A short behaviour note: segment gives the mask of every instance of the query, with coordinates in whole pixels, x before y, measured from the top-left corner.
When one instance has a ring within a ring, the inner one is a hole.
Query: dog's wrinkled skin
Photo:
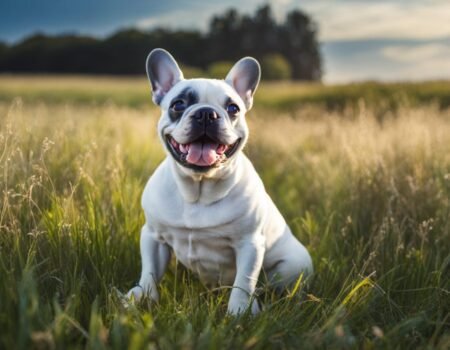
[[[241,151],[249,135],[244,113],[251,108],[254,94],[260,79],[260,67],[255,59],[247,57],[237,62],[230,71],[225,80],[201,79],[185,80],[181,71],[172,56],[163,49],[154,49],[147,58],[147,71],[152,87],[153,101],[163,109],[158,126],[159,135],[167,153],[167,157],[150,178],[143,193],[142,205],[145,212],[146,222],[141,231],[140,246],[142,261],[142,274],[138,285],[129,291],[128,296],[138,300],[147,295],[155,301],[159,298],[157,286],[165,271],[173,251],[180,262],[196,273],[205,284],[233,285],[227,311],[232,314],[240,314],[250,307],[253,314],[259,312],[259,307],[253,296],[258,278],[262,269],[276,288],[282,288],[294,282],[303,273],[308,274],[312,273],[312,261],[305,247],[294,237],[282,216],[266,192],[262,182],[249,160]]]

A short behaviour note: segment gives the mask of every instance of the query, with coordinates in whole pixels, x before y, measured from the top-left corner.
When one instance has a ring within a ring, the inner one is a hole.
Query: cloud
[[[450,43],[448,39],[436,39],[450,36],[450,27],[447,23],[450,10],[450,1],[411,0],[407,1],[397,0],[386,1],[352,0],[345,1],[327,0],[272,0],[270,4],[277,19],[283,21],[285,14],[295,8],[302,8],[313,17],[320,26],[320,38],[323,43],[323,52],[325,75],[323,79],[327,82],[343,82],[359,80],[414,80],[450,78]],[[136,24],[141,28],[149,28],[159,26],[181,28],[179,27],[207,29],[211,16],[233,6],[238,8],[240,12],[251,13],[263,3],[259,0],[250,0],[240,5],[238,0],[231,0],[204,4],[199,7],[199,2],[194,2],[195,6],[182,6],[178,9],[139,20]]]
[[[389,1],[385,0],[377,1],[329,1],[295,1],[296,5],[303,6],[316,20],[320,26],[320,38],[324,41],[361,39],[382,38],[429,39],[450,36],[449,16],[450,12],[450,1],[443,0],[403,1]]]
[[[321,41],[348,40],[382,38],[422,39],[432,39],[450,36],[449,16],[450,12],[450,0],[382,0],[378,1],[364,0],[348,0],[344,1],[328,0],[274,0],[265,2],[270,4],[277,20],[283,20],[287,12],[299,8],[310,14],[319,25],[319,35]],[[141,28],[149,28],[157,26],[207,29],[210,17],[231,7],[237,8],[241,12],[250,13],[265,3],[260,0],[249,0],[244,2],[237,0],[210,1],[192,1],[188,7],[185,3],[178,8],[162,14],[160,13],[140,19],[135,23]]]
[[[429,44],[421,44],[413,46],[406,46],[402,45],[394,46],[386,46],[381,51],[381,55],[393,62],[399,63],[399,66],[395,73],[404,79],[410,80],[431,79],[450,79],[450,44],[431,43]]]
[[[271,0],[192,0],[188,1],[176,0],[155,1],[147,0],[131,0],[124,4],[123,0],[97,0],[57,1],[51,0],[29,1],[0,1],[0,40],[15,40],[37,30],[50,33],[70,32],[89,33],[103,36],[125,26],[129,27],[135,24],[142,29],[160,26],[176,28],[189,28],[206,29],[212,15],[222,13],[226,9],[233,7],[244,13],[251,13],[264,4],[270,4],[277,20],[283,20],[286,13],[294,9],[301,9],[310,14],[319,25],[319,34],[322,41],[382,38],[418,38],[433,39],[439,37],[450,36],[449,16],[450,12],[450,0]]]
[[[26,1],[0,1],[0,40],[15,41],[37,30],[52,34],[71,32],[103,36],[108,35],[121,27],[130,27],[135,25],[142,29],[147,29],[157,27],[186,28],[206,30],[213,15],[223,13],[227,8],[236,7],[240,13],[251,13],[264,4],[270,4],[276,19],[280,21],[284,20],[286,13],[294,9],[301,9],[312,16],[319,26],[319,38],[323,45],[323,56],[325,68],[325,81],[330,82],[372,79],[386,80],[441,78],[450,78],[450,27],[449,22],[450,0],[246,0],[192,0],[188,1],[176,0],[155,1],[145,0],[129,0],[125,6],[123,0],[100,0],[56,1],[52,0]]]
[[[183,28],[188,28],[193,27],[199,29],[206,29],[208,22],[206,21],[201,21],[202,25],[199,25],[198,17],[193,14],[194,10],[190,9],[180,9],[175,11],[163,14],[153,15],[149,17],[142,18],[136,21],[135,24],[136,27],[142,29],[146,29],[158,27],[170,28],[174,29]]]
[[[394,61],[408,63],[418,63],[420,62],[438,59],[443,59],[447,58],[450,63],[450,45],[439,44],[435,43],[429,44],[423,44],[417,45],[410,47],[402,45],[391,46],[387,46],[382,49],[382,55],[385,57]]]
[[[372,80],[384,80],[389,81],[439,79],[450,79],[450,41],[446,40],[437,40],[433,42],[410,40],[374,40],[370,41],[364,40],[325,43],[322,48],[325,59],[325,81],[331,83],[338,83],[351,81]]]
[[[149,16],[141,18],[134,23],[138,28],[147,29],[158,27],[177,29],[194,29],[207,30],[211,19],[214,15],[221,14],[225,11],[231,8],[236,8],[241,13],[251,13],[259,6],[261,6],[261,0],[248,0],[244,2],[238,0],[210,1],[193,1],[189,2],[189,6],[184,2],[177,0],[180,4],[179,8],[166,13]],[[294,0],[277,0],[286,3]]]

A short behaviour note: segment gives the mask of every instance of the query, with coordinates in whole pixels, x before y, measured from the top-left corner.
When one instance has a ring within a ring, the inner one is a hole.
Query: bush
[[[265,80],[283,80],[291,78],[292,70],[290,65],[286,59],[280,54],[270,54],[263,57],[261,61],[262,71],[262,78]]]
[[[232,67],[234,63],[227,61],[218,61],[209,65],[207,71],[208,71],[208,75],[212,78],[219,79],[224,79]]]

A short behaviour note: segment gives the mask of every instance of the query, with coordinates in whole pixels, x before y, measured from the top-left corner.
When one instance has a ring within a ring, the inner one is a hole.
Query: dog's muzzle
[[[219,121],[221,117],[213,108],[205,107],[195,111],[191,118],[191,127],[189,133],[189,139],[193,140],[183,144],[179,142],[169,135],[166,136],[166,142],[173,157],[182,165],[200,171],[206,171],[211,168],[216,167],[228,160],[235,152],[241,140],[239,139],[229,145],[221,139],[219,131]]]
[[[204,107],[199,109],[195,111],[193,117],[200,127],[206,128],[208,126],[214,123],[219,119],[219,115],[217,113],[214,109],[208,107]]]

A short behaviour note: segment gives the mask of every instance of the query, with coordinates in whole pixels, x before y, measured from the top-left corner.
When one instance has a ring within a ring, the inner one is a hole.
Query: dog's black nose
[[[208,107],[204,107],[197,110],[193,116],[196,121],[200,124],[203,125],[207,125],[212,123],[216,121],[219,117],[219,116],[214,109]]]

